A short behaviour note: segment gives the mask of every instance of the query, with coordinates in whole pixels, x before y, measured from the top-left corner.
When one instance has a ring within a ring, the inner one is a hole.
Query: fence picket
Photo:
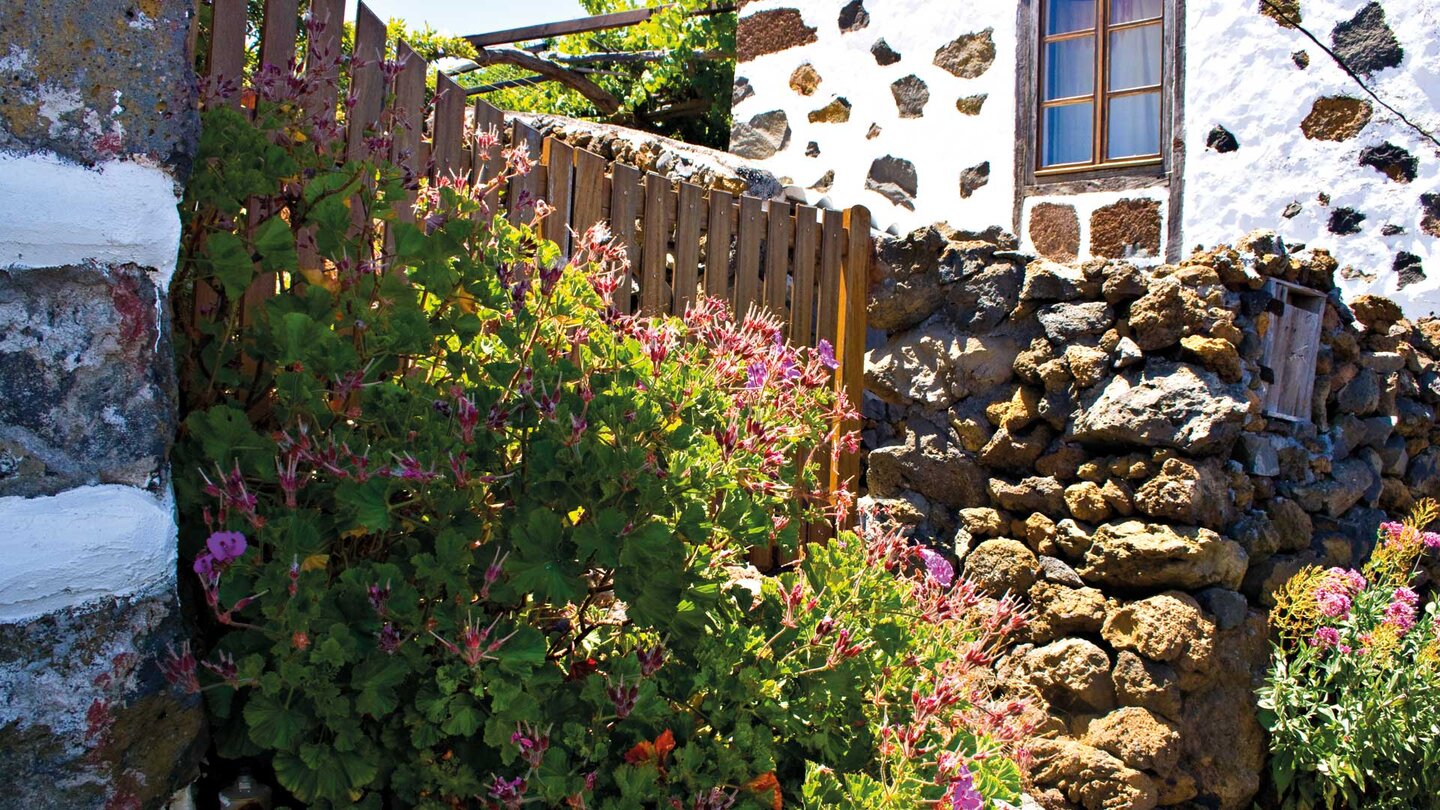
[[[604,184],[606,168],[606,162],[604,158],[588,150],[578,149],[574,152],[574,169],[575,183],[571,222],[577,234],[583,234],[590,228],[602,220],[605,200]]]
[[[509,222],[518,223],[528,221],[533,213],[533,206],[540,193],[541,185],[538,171],[533,170],[528,174],[515,176],[510,180],[508,194],[505,204],[508,209]],[[514,120],[511,124],[511,139],[510,144],[512,149],[524,149],[530,157],[533,166],[538,167],[543,144],[542,138],[536,130],[522,121]]]
[[[242,100],[240,89],[243,75],[245,51],[247,3],[243,0],[214,0],[210,38],[209,65],[209,76],[218,81],[233,81],[235,92],[225,101],[229,106],[240,107]]]
[[[298,0],[265,0],[262,24],[260,34],[260,64],[262,71],[267,64],[278,70],[284,75],[288,75],[296,56],[296,44],[298,17]]]
[[[472,181],[478,184],[488,183],[503,172],[504,161],[501,151],[504,128],[503,115],[500,110],[482,99],[477,98],[473,105],[474,125],[477,138],[484,133],[493,133],[497,139],[496,144],[487,150],[474,149],[472,155]],[[491,216],[498,210],[499,200],[499,188],[488,191],[484,198],[486,208]]]
[[[837,329],[838,340],[834,342],[839,371],[837,387],[845,392],[852,406],[858,411],[863,396],[866,302],[871,254],[869,227],[870,218],[868,210],[860,205],[844,211],[844,224],[848,234],[837,311],[840,320]],[[832,473],[830,490],[838,491],[841,486],[849,485],[853,491],[858,484],[859,458],[856,453],[842,453]],[[859,419],[847,419],[841,426],[844,431],[859,430]]]
[[[357,9],[349,91],[355,102],[347,117],[347,158],[354,160],[364,159],[370,156],[366,141],[369,131],[376,127],[380,120],[385,89],[381,67],[385,56],[386,26],[362,1]]]
[[[709,195],[709,213],[706,244],[704,288],[708,296],[729,300],[730,294],[729,280],[735,204],[733,194],[718,190],[712,190]]]
[[[562,257],[568,258],[570,254],[570,231],[574,187],[575,161],[575,151],[573,147],[555,138],[545,138],[541,161],[547,166],[545,201],[554,208],[545,221],[543,227],[544,236],[559,246]]]
[[[842,211],[823,211],[820,262],[816,341],[827,340],[833,345],[837,339],[839,292],[844,239]]]
[[[469,161],[464,160],[464,144],[466,93],[452,78],[441,71],[437,71],[437,92],[434,107],[433,142],[432,154],[436,179],[457,175],[464,177],[469,174]]]
[[[704,192],[700,186],[680,181],[677,202],[677,212],[675,236],[674,301],[673,312],[678,315],[683,315],[684,311],[695,298],[699,280],[698,271],[701,225],[701,211]]]
[[[764,304],[773,316],[779,319],[788,336],[788,313],[787,298],[790,262],[789,251],[793,228],[790,204],[773,199],[769,204],[767,215],[768,226],[766,240],[764,292]]]
[[[624,164],[617,163],[612,166],[612,182],[610,206],[610,222],[614,240],[625,249],[625,255],[631,269],[638,265],[636,234],[637,199],[641,174],[638,169]],[[620,283],[616,290],[614,305],[619,312],[627,314],[632,312],[632,286],[633,270],[627,269],[622,273]]]
[[[338,74],[342,44],[344,0],[311,0],[309,11],[311,22],[307,29],[305,73],[309,83],[308,92],[302,103],[307,113],[313,118],[334,118],[338,93]]]
[[[798,204],[795,208],[795,233],[791,298],[790,340],[796,344],[814,346],[817,342],[814,335],[814,319],[816,308],[816,254],[818,231],[818,209]]]
[[[406,41],[402,40],[397,43],[397,58],[403,66],[396,77],[394,119],[392,124],[390,161],[398,166],[403,166],[417,177],[424,169],[424,164],[420,162],[423,121],[426,63]],[[406,190],[406,204],[397,205],[397,214],[402,221],[413,222],[416,193],[412,190]]]
[[[737,233],[734,304],[737,316],[743,316],[752,305],[760,302],[760,257],[761,244],[766,226],[762,199],[743,195],[740,199]]]
[[[672,296],[666,282],[667,250],[670,239],[670,228],[674,218],[670,213],[672,196],[668,178],[649,172],[644,179],[644,220],[642,233],[643,245],[640,257],[641,311],[650,316],[671,313]]]

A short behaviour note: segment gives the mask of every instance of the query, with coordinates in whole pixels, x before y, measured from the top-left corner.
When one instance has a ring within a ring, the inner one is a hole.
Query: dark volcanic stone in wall
[[[1062,262],[1074,260],[1078,255],[1080,247],[1080,233],[1078,216],[1074,206],[1054,203],[1039,203],[1031,211],[1028,232],[1035,249],[1045,258]]]
[[[1358,74],[1368,75],[1389,67],[1397,67],[1403,62],[1404,52],[1387,22],[1384,8],[1377,2],[1371,2],[1349,20],[1338,24],[1332,32],[1331,43],[1332,49],[1345,65]]]
[[[981,32],[965,34],[941,47],[935,54],[933,63],[960,78],[975,78],[985,73],[994,62],[996,55],[996,50],[993,38],[993,29],[988,28]]]
[[[816,42],[816,29],[807,25],[798,10],[791,8],[766,10],[740,18],[736,36],[738,61],[745,62],[764,55]]]
[[[878,192],[898,205],[914,211],[914,198],[917,193],[918,177],[914,166],[909,160],[887,155],[872,162],[866,181],[866,188]]]
[[[755,91],[747,77],[736,76],[732,90],[732,106],[737,105],[746,99],[755,95]]]
[[[730,147],[732,153],[748,159],[761,160],[768,158],[787,147],[792,133],[784,110],[775,110],[756,115],[747,122],[737,122],[732,129]]]
[[[50,151],[70,160],[90,164],[110,159],[139,156],[162,164],[182,175],[187,171],[198,136],[195,73],[186,55],[192,3],[187,0],[92,0],[83,4],[72,0],[28,0],[6,4],[0,37],[0,139],[0,150],[25,153]]]
[[[1420,228],[1423,232],[1434,237],[1440,238],[1440,193],[1425,193],[1420,196],[1421,218]]]
[[[1418,170],[1418,159],[1402,147],[1389,142],[1367,147],[1362,150],[1359,159],[1360,165],[1373,168],[1383,173],[1391,179],[1403,183],[1411,182],[1416,178]]]
[[[901,118],[918,118],[923,116],[925,107],[929,100],[930,94],[927,84],[917,76],[912,74],[897,80],[891,84],[891,91]]]
[[[80,608],[71,608],[27,622],[0,625],[0,693],[7,700],[0,708],[0,774],[5,774],[6,794],[0,805],[29,810],[70,810],[74,808],[154,808],[163,806],[172,793],[197,776],[197,763],[203,751],[204,716],[199,696],[182,694],[164,680],[157,663],[165,658],[167,645],[182,632],[178,604],[172,595],[124,599],[109,599]]]
[[[1342,141],[1355,137],[1370,121],[1373,111],[1372,105],[1367,101],[1345,96],[1328,96],[1319,98],[1314,102],[1310,111],[1300,125],[1304,136],[1313,140]]]
[[[1097,257],[1120,258],[1141,253],[1151,256],[1159,255],[1161,247],[1161,229],[1160,204],[1157,200],[1128,198],[1098,209],[1092,213],[1090,223],[1091,232],[1090,243],[1091,253]]]
[[[1398,278],[1398,288],[1403,289],[1409,285],[1423,281],[1426,277],[1420,257],[1412,253],[1401,251],[1396,254],[1392,267]]]
[[[1361,223],[1366,219],[1366,215],[1352,208],[1346,207],[1337,207],[1331,211],[1327,227],[1330,232],[1339,235],[1347,235],[1359,233],[1361,229]]]
[[[1299,69],[1303,70],[1308,69],[1310,62],[1310,57],[1307,51],[1303,50],[1299,50],[1292,53],[1291,57],[1293,62]]]
[[[1235,152],[1240,146],[1234,134],[1221,125],[1217,125],[1207,134],[1206,147],[1221,153]]]
[[[838,26],[842,32],[853,32],[867,27],[870,21],[870,16],[864,7],[863,0],[852,0],[841,9],[838,18]]]
[[[117,483],[145,487],[158,485],[174,430],[174,377],[168,335],[161,319],[161,295],[142,268],[126,265],[105,270],[73,267],[37,270],[0,271],[0,392],[0,491],[0,495],[39,496],[86,484]]]
[[[959,191],[961,199],[968,199],[974,192],[988,183],[990,176],[990,163],[986,161],[974,166],[970,167],[961,172],[959,180]]]
[[[871,52],[878,65],[882,66],[886,66],[897,63],[901,60],[902,56],[897,52],[882,38],[876,41],[871,48]]]

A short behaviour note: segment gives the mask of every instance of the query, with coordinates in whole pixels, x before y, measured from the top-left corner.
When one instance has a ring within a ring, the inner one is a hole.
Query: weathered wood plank
[[[404,167],[417,176],[424,170],[424,164],[419,161],[423,122],[426,63],[406,41],[402,40],[397,43],[397,57],[403,66],[395,79],[395,96],[390,159],[395,165]],[[413,208],[416,196],[415,191],[407,191],[404,203],[397,206],[397,214],[402,221],[414,222]]]
[[[709,194],[709,211],[706,242],[704,282],[705,295],[729,300],[730,253],[733,230],[735,204],[733,195],[725,191],[711,190]]]
[[[680,182],[678,194],[675,239],[674,302],[674,314],[682,315],[691,302],[695,299],[699,282],[698,268],[700,251],[702,206],[705,191],[701,187],[690,183]]]
[[[795,208],[794,222],[795,226],[791,297],[790,339],[793,344],[815,346],[814,325],[816,298],[816,265],[819,230],[818,209],[798,204]]]
[[[224,103],[237,108],[241,105],[242,97],[240,90],[243,78],[245,51],[247,3],[243,0],[215,0],[213,6],[208,71],[212,79],[233,84],[234,93]]]
[[[833,345],[837,342],[838,313],[844,243],[844,217],[841,211],[825,210],[823,214],[818,289],[816,343],[825,339]]]
[[[474,103],[474,121],[477,143],[472,145],[472,179],[479,184],[489,184],[503,172],[504,160],[501,154],[503,142],[503,114],[498,108],[478,98]],[[483,201],[488,212],[485,216],[493,216],[498,209],[501,190],[497,187],[484,194]],[[484,150],[479,148],[478,140],[483,134],[489,142],[491,135],[495,139],[493,144]]]
[[[305,72],[308,84],[308,91],[302,103],[307,114],[313,117],[331,118],[335,117],[338,94],[338,80],[344,17],[344,0],[311,0],[307,25]]]
[[[789,314],[787,300],[789,290],[790,244],[793,233],[790,204],[776,200],[770,200],[767,214],[767,226],[765,260],[764,299],[765,306],[781,323],[788,335]]]
[[[570,34],[590,32],[631,26],[645,21],[669,6],[649,7],[563,21],[540,24],[475,35],[470,35],[463,37],[477,48],[546,38]]]
[[[570,236],[572,203],[574,188],[574,148],[556,138],[546,138],[543,147],[543,163],[546,170],[545,200],[553,209],[544,222],[543,231],[545,238],[557,244],[563,257],[570,256]]]
[[[537,171],[513,177],[509,183],[508,197],[505,202],[509,221],[513,223],[527,222],[532,218],[534,202],[539,197],[541,186]],[[539,161],[543,145],[542,135],[536,130],[518,119],[511,122],[511,149],[524,149],[532,163]]]
[[[606,198],[605,181],[606,162],[604,158],[592,152],[581,149],[574,152],[575,172],[575,188],[571,219],[577,234],[583,234],[603,219]]]
[[[465,91],[452,79],[442,72],[437,71],[432,140],[432,155],[436,179],[456,175],[463,177],[469,174],[470,167],[464,156],[465,111],[466,101]]]
[[[349,93],[355,101],[348,114],[347,157],[353,160],[360,160],[369,157],[366,139],[377,126],[381,116],[385,90],[381,67],[385,56],[386,31],[385,24],[363,2],[357,8]]]
[[[764,217],[763,202],[760,198],[742,195],[740,201],[737,235],[734,305],[737,316],[743,317],[751,306],[762,303],[760,284],[760,249],[766,225]]]
[[[666,177],[653,173],[647,173],[644,179],[644,217],[642,235],[643,246],[640,257],[641,311],[647,315],[670,314],[672,300],[665,276],[667,261],[667,249],[670,239],[670,227],[674,217],[670,210],[670,182]]]
[[[838,388],[844,392],[857,416],[842,423],[842,432],[859,431],[858,409],[862,403],[866,320],[866,302],[871,254],[869,211],[862,206],[855,206],[845,212],[844,219],[847,235],[838,310],[840,320],[837,330],[839,340],[835,345],[836,359],[839,365]],[[859,454],[841,452],[832,472],[830,491],[835,492],[846,486],[853,492],[857,490],[860,465]],[[847,519],[845,528],[853,522],[852,514]]]
[[[265,0],[260,35],[260,63],[262,71],[267,64],[280,71],[282,75],[289,75],[296,57],[296,49],[298,18],[298,0]]]
[[[639,256],[636,238],[636,221],[640,190],[641,172],[634,167],[619,163],[614,163],[611,170],[610,220],[614,241],[624,248],[628,266],[621,271],[620,284],[617,288],[613,304],[618,311],[627,314],[632,313],[632,273],[630,268],[636,266]]]

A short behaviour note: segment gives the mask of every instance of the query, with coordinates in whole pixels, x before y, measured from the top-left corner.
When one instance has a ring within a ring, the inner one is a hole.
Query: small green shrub
[[[187,195],[182,281],[202,291],[181,307],[180,354],[185,412],[175,474],[184,545],[212,619],[213,650],[202,659],[177,649],[167,674],[183,688],[205,690],[222,756],[269,756],[280,784],[311,807],[699,807],[914,807],[930,802],[978,809],[986,799],[1018,800],[1021,706],[992,700],[987,666],[1022,620],[1013,603],[982,599],[940,559],[879,528],[811,548],[795,570],[767,579],[743,563],[748,547],[772,543],[794,550],[799,526],[848,509],[849,495],[829,496],[817,478],[819,453],[856,441],[834,431],[852,407],[834,392],[830,347],[802,351],[784,343],[778,325],[758,314],[737,323],[719,301],[702,300],[681,319],[622,317],[608,305],[623,262],[600,225],[579,236],[573,258],[536,236],[543,205],[521,226],[484,207],[488,184],[420,183],[389,166],[345,161],[326,129],[308,126],[280,83],[259,99],[255,121],[223,107],[206,111],[201,151]],[[280,292],[247,314],[243,296],[259,273],[278,273]],[[420,192],[413,223],[400,216],[407,187]],[[506,153],[511,172],[527,169],[526,155]],[[373,218],[392,223],[388,239],[375,233]],[[495,148],[491,134],[479,133],[476,148]]]
[[[1301,571],[1278,592],[1272,623],[1278,634],[1271,671],[1260,696],[1263,722],[1271,734],[1273,780],[1285,808],[1338,807],[1411,808],[1440,807],[1440,661],[1440,636],[1437,632],[1437,607],[1433,599],[1423,606],[1414,586],[1422,558],[1440,547],[1440,534],[1422,530],[1438,515],[1435,503],[1426,501],[1405,523],[1382,523],[1376,551],[1363,570],[1309,568]]]

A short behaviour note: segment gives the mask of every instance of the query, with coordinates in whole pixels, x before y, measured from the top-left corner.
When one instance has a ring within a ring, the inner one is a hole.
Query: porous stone
[[[1238,589],[1246,571],[1247,557],[1242,547],[1210,530],[1199,527],[1178,527],[1132,520],[1101,525],[1093,533],[1080,574],[1089,582],[1115,587],[1146,588],[1182,588],[1195,589],[1216,585]]]
[[[873,161],[867,174],[866,188],[879,193],[895,204],[913,210],[914,206],[914,198],[917,192],[918,178],[914,165],[908,160],[890,155],[886,155]]]
[[[1244,596],[1236,591],[1217,587],[1205,589],[1194,595],[1197,601],[1205,611],[1213,617],[1217,630],[1223,631],[1238,627],[1246,620],[1249,610],[1248,602]]]
[[[754,160],[763,160],[773,156],[787,147],[792,136],[787,115],[783,110],[773,110],[755,115],[747,121],[736,123],[732,129],[730,143],[730,151],[737,156]]]
[[[959,510],[959,517],[962,526],[973,535],[984,537],[998,537],[1008,529],[1008,520],[999,511],[989,507],[966,507]]]
[[[1221,530],[1234,519],[1235,493],[1231,477],[1221,467],[1221,462],[1214,458],[1196,461],[1175,457],[1166,460],[1157,476],[1147,481],[1135,491],[1133,501],[1137,509],[1147,515],[1190,525],[1198,525]]]
[[[732,108],[747,99],[755,95],[755,90],[748,78],[741,76],[737,76],[732,87]]]
[[[0,271],[0,391],[0,443],[15,462],[0,470],[0,494],[33,497],[87,484],[127,484],[140,487],[159,487],[174,432],[175,382],[168,332],[160,319],[162,295],[145,269],[128,264],[110,268],[78,267]]]
[[[1100,523],[1111,517],[1111,508],[1104,495],[1102,488],[1093,482],[1085,481],[1070,486],[1065,489],[1064,498],[1070,513],[1078,520],[1090,523]]]
[[[962,115],[973,116],[979,115],[989,94],[982,93],[978,94],[957,98],[956,107]]]
[[[882,38],[874,43],[871,48],[871,53],[878,65],[883,66],[887,66],[901,61],[902,55],[896,51]]]
[[[1109,328],[1114,321],[1114,310],[1104,301],[1091,301],[1078,303],[1062,302],[1042,307],[1037,316],[1048,339],[1060,346],[1079,339],[1097,335]]]
[[[996,55],[996,50],[993,38],[993,29],[988,28],[980,32],[964,34],[941,47],[934,56],[934,64],[955,76],[966,79],[976,78],[984,74],[994,62]]]
[[[971,196],[980,188],[988,184],[990,176],[990,163],[986,161],[961,171],[959,182],[959,194],[962,199],[967,199]]]
[[[737,60],[743,63],[764,55],[816,42],[816,29],[806,24],[800,12],[793,8],[779,8],[741,16],[738,22],[736,34]]]
[[[1053,478],[1036,476],[1026,478],[1017,483],[1012,484],[1001,479],[990,479],[988,487],[990,494],[1001,507],[1007,510],[1024,513],[1037,512],[1048,514],[1061,514],[1064,509],[1063,486]]]
[[[1353,17],[1336,25],[1331,36],[1331,50],[1351,70],[1363,76],[1368,76],[1386,68],[1397,67],[1403,62],[1404,52],[1395,35],[1387,23],[1384,9],[1379,2],[1370,2]]]
[[[1356,319],[1368,330],[1382,332],[1386,331],[1390,326],[1403,318],[1403,313],[1398,304],[1385,297],[1368,294],[1361,294],[1353,298],[1349,303],[1350,308]]]
[[[1420,226],[1422,231],[1428,235],[1440,238],[1440,192],[1420,194],[1421,219]]]
[[[896,80],[891,84],[891,92],[901,118],[918,118],[923,116],[925,107],[929,100],[930,94],[927,84],[916,75],[912,74]]]
[[[982,589],[996,595],[1007,593],[1023,594],[1033,585],[1038,574],[1039,567],[1037,557],[1023,544],[1014,540],[1001,538],[984,541],[974,548],[964,560],[964,575]]]
[[[1051,203],[1039,203],[1031,210],[1028,232],[1037,252],[1043,257],[1058,262],[1070,262],[1077,257],[1080,246],[1079,220],[1075,208],[1071,205]]]
[[[813,95],[821,82],[822,78],[816,69],[809,63],[804,63],[795,69],[789,80],[789,86],[796,92],[805,96]]]
[[[1239,143],[1233,133],[1221,125],[1215,125],[1206,136],[1206,147],[1222,154],[1236,151],[1239,147]]]
[[[848,33],[860,30],[868,26],[870,22],[870,16],[864,7],[863,0],[852,0],[841,9],[838,18],[838,26],[841,31]]]
[[[1153,810],[1158,802],[1157,788],[1152,778],[1137,770],[1126,766],[1124,762],[1109,753],[1071,739],[1063,738],[1036,740],[1031,747],[1033,762],[1032,778],[1038,785],[1055,788],[1068,800],[1088,810]]]
[[[1120,258],[1134,256],[1158,256],[1161,249],[1161,221],[1159,200],[1127,198],[1094,210],[1090,220],[1090,247],[1092,255],[1111,258]]]
[[[986,474],[957,444],[950,431],[922,419],[911,419],[904,443],[871,450],[869,458],[869,480],[872,492],[883,497],[893,497],[903,487],[919,493],[934,502],[953,508],[964,507],[986,502]]]
[[[1374,108],[1368,101],[1346,96],[1326,96],[1316,99],[1310,111],[1300,124],[1302,133],[1311,140],[1344,141],[1355,137],[1370,121]]]
[[[1352,208],[1343,206],[1332,209],[1327,224],[1327,229],[1332,233],[1339,235],[1349,235],[1359,233],[1361,229],[1361,225],[1367,217],[1364,213]]]
[[[1179,677],[1169,664],[1148,660],[1129,650],[1119,650],[1116,655],[1112,678],[1118,701],[1121,705],[1143,707],[1170,719],[1179,719],[1182,707],[1182,695],[1179,683]]]
[[[1016,667],[1016,677],[1030,684],[1055,705],[1105,712],[1114,707],[1114,690],[1110,678],[1110,659],[1102,649],[1092,642],[1083,639],[1069,638],[1030,650],[1021,656]]]
[[[67,0],[36,0],[8,5],[0,32],[0,112],[0,152],[15,154],[51,153],[84,166],[123,158],[169,167],[182,179],[188,172],[198,139],[197,84],[187,47],[192,11],[185,0],[148,0],[140,5],[128,0],[97,0],[83,4]]]
[[[811,111],[807,116],[810,123],[844,123],[849,120],[852,108],[852,104],[845,97],[837,97],[821,108]]]
[[[1148,659],[1191,669],[1207,665],[1208,659],[1214,652],[1215,624],[1188,594],[1172,591],[1134,602],[1114,606],[1107,613],[1101,632],[1103,638],[1116,649],[1131,650]]]
[[[1259,9],[1260,13],[1270,18],[1283,28],[1293,28],[1302,23],[1303,19],[1300,0],[1259,0]]]
[[[1395,256],[1392,265],[1392,272],[1397,276],[1397,289],[1403,289],[1408,286],[1424,281],[1426,277],[1421,258],[1415,254],[1404,251],[1398,251]]]
[[[1175,725],[1159,717],[1143,707],[1123,707],[1090,723],[1081,742],[1107,752],[1121,759],[1127,766],[1140,770],[1164,774],[1171,772],[1178,763],[1181,751],[1181,738]]]
[[[1141,372],[1115,376],[1106,386],[1093,388],[1082,396],[1071,430],[1071,437],[1079,442],[1177,448],[1198,455],[1227,451],[1238,436],[1247,418],[1250,406],[1243,389],[1222,383],[1212,375],[1185,365],[1150,361]]]
[[[1404,148],[1389,142],[1367,147],[1360,152],[1359,165],[1370,167],[1384,174],[1392,180],[1402,183],[1409,183],[1416,178],[1418,171],[1418,159]]]

